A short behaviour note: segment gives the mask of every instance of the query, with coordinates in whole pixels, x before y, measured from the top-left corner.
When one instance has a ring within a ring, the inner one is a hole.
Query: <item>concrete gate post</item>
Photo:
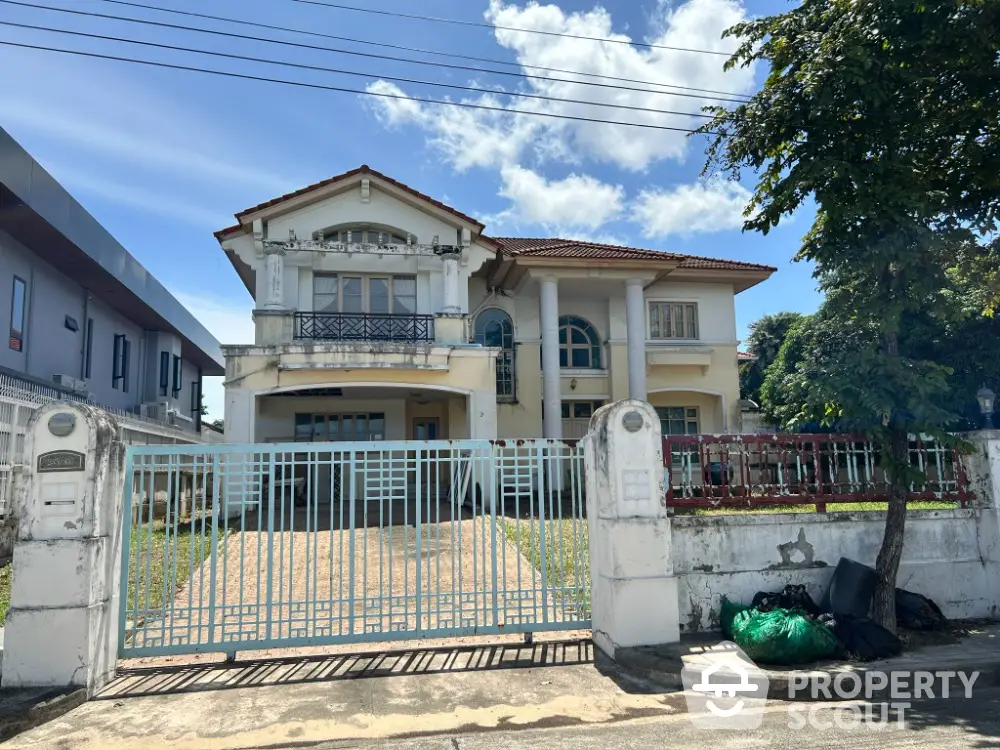
[[[117,651],[124,470],[124,448],[116,421],[104,411],[85,404],[55,403],[39,408],[29,422],[26,435],[25,468],[16,503],[17,533],[14,545],[11,605],[6,622],[2,680],[2,687],[85,686],[90,696],[114,676]]]
[[[965,434],[960,436],[974,445],[974,452],[963,457],[970,489],[975,495],[974,505],[979,509],[977,521],[978,526],[979,556],[986,570],[987,580],[1000,582],[1000,430],[984,430]],[[1000,584],[993,587],[992,616],[1000,615]]]
[[[673,574],[671,551],[671,523],[666,511],[660,422],[653,407],[642,400],[625,400],[603,407],[593,416],[585,443],[586,486],[592,587],[592,622],[594,643],[612,659],[617,649],[669,643],[679,641],[679,615],[677,581]]]

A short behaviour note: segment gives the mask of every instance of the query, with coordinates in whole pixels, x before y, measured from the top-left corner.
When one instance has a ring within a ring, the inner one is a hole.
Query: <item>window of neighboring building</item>
[[[306,442],[380,441],[385,439],[386,422],[384,413],[315,414],[311,413],[295,413],[295,442]]]
[[[193,418],[200,414],[201,408],[201,397],[199,385],[199,381],[191,381],[191,400],[190,411]]]
[[[168,395],[168,391],[170,387],[170,372],[171,354],[167,351],[161,351],[160,355],[159,374],[159,392],[160,396],[165,397]]]
[[[172,398],[178,398],[182,390],[182,357],[174,355],[172,360],[173,364],[172,393]]]
[[[515,394],[515,352],[513,323],[509,314],[499,308],[489,308],[483,311],[476,317],[474,341],[482,346],[500,349],[496,366],[496,389],[498,397],[512,398]]]
[[[574,316],[560,316],[559,323],[560,367],[565,368],[594,369],[601,369],[601,348],[596,329],[587,320]]]
[[[88,318],[85,330],[85,357],[84,378],[89,379],[92,375],[92,360],[93,348],[94,322],[94,318]]]
[[[122,334],[115,334],[114,338],[113,355],[113,372],[112,385],[114,389],[121,390],[126,393],[129,391],[130,369],[130,353],[131,345],[126,335]]]
[[[649,307],[649,339],[670,339],[695,340],[699,339],[698,326],[698,309],[696,303],[682,302],[650,302]]]
[[[699,411],[697,407],[655,407],[661,422],[662,435],[669,435],[699,434],[700,430],[699,419]]]
[[[314,278],[314,290],[313,311],[317,313],[358,313],[412,315],[416,313],[416,277],[411,275],[379,276],[336,274],[316,274]]]
[[[26,313],[26,282],[18,276],[13,277],[12,299],[10,319],[10,327],[9,348],[18,352],[23,351]]]

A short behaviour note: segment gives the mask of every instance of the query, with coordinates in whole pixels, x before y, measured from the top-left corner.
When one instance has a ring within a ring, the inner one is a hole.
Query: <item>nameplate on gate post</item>
[[[57,450],[38,455],[36,473],[67,472],[77,472],[85,470],[85,454],[69,450]]]

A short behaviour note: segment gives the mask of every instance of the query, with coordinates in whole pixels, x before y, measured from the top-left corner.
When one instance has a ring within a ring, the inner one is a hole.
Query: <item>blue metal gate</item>
[[[129,447],[127,455],[119,650],[122,657],[240,650],[453,636],[590,628],[589,537],[584,509],[582,447],[571,441],[467,441],[146,446]]]

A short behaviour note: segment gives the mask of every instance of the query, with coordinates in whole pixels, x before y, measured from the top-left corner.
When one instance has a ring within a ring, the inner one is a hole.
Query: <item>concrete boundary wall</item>
[[[721,596],[748,605],[756,591],[780,591],[787,583],[804,584],[818,604],[841,556],[874,566],[884,531],[885,513],[860,511],[831,513],[788,513],[673,517],[671,553],[674,573],[678,580],[679,616],[682,633],[718,629]],[[997,605],[1000,589],[985,541],[991,536],[979,534],[983,512],[980,508],[909,512],[897,585],[932,598],[949,618],[1000,617]]]

